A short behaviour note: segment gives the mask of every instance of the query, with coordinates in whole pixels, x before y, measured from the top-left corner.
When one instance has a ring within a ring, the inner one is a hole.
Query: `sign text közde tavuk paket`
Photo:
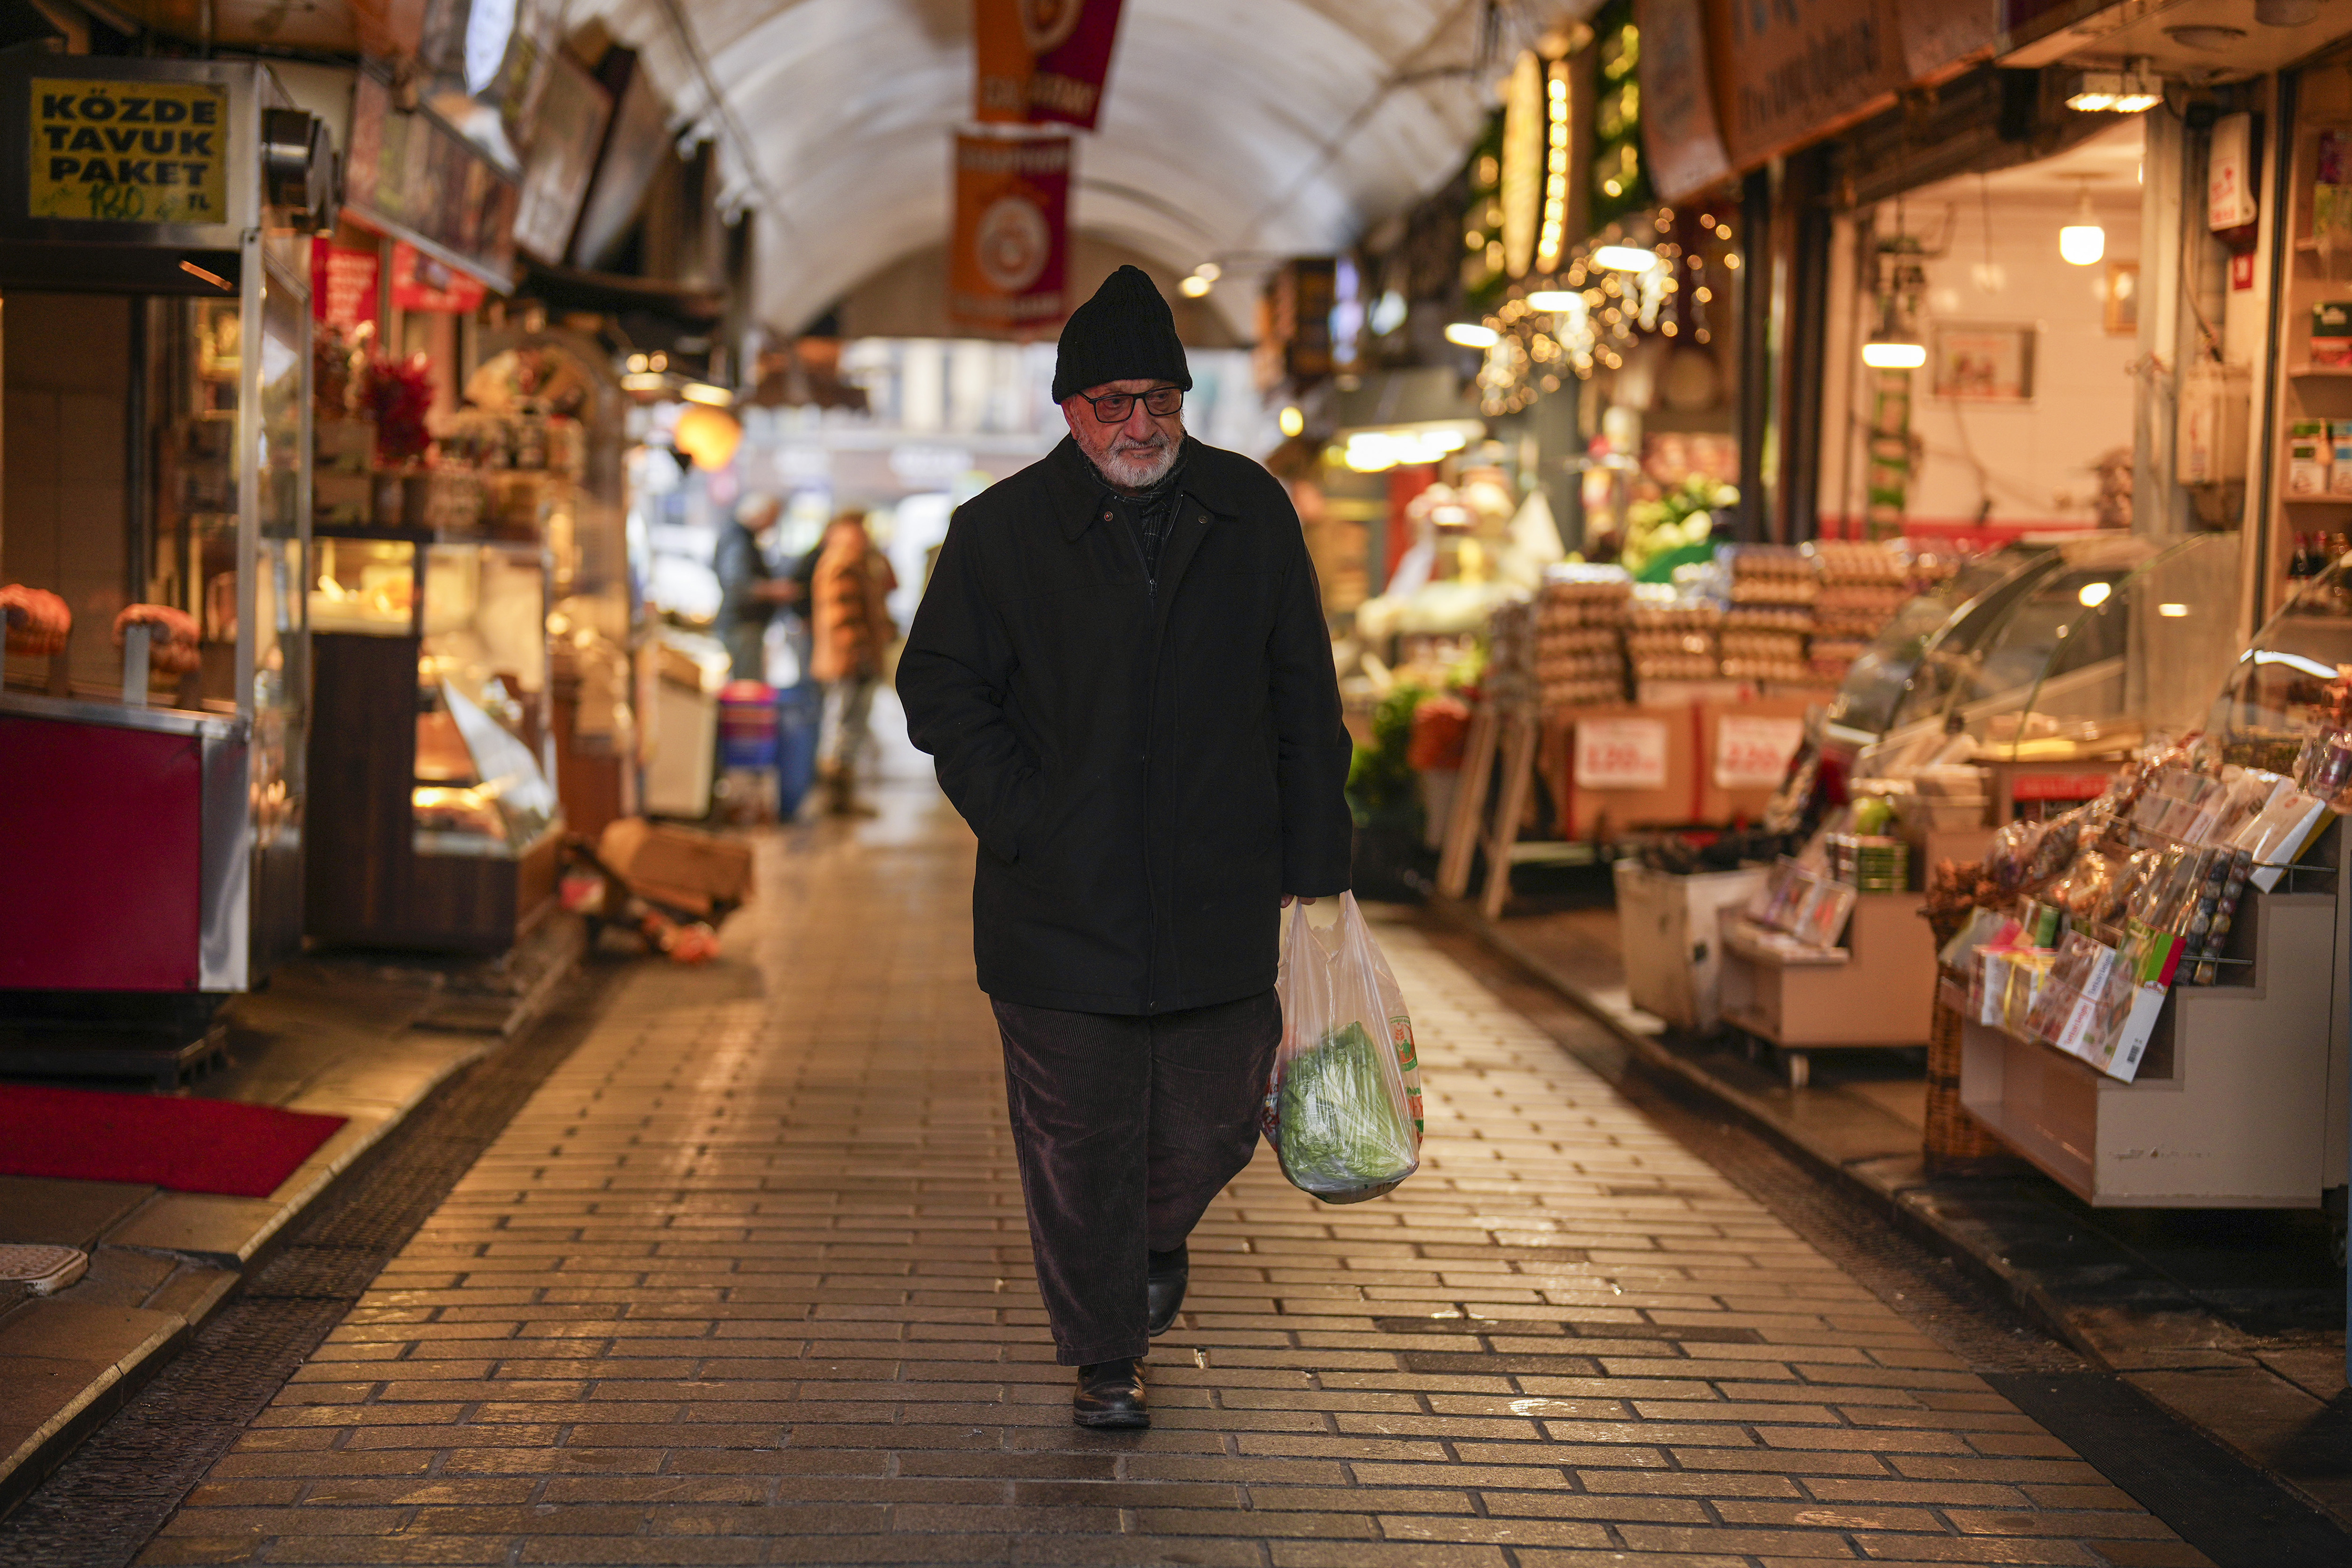
[[[211,225],[229,221],[225,161],[229,93],[225,88],[203,82],[35,79],[30,82],[29,216],[137,223]]]

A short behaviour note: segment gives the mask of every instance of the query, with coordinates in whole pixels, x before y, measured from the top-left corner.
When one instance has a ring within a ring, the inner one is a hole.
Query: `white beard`
[[[1129,447],[1123,452],[1107,451],[1097,465],[1104,476],[1117,485],[1129,489],[1146,489],[1162,479],[1174,465],[1180,447],[1180,442],[1162,437],[1162,445],[1156,447]]]

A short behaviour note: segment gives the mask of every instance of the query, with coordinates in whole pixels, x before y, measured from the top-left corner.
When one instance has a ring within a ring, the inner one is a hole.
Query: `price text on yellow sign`
[[[217,224],[228,221],[226,169],[228,94],[226,89],[206,83],[35,79],[30,83],[29,215],[33,217],[164,224]]]

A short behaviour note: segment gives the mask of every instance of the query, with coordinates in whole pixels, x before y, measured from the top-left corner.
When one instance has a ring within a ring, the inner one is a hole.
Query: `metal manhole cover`
[[[0,1283],[24,1284],[36,1295],[49,1295],[70,1285],[88,1270],[89,1256],[78,1248],[60,1245],[33,1244],[0,1244]]]

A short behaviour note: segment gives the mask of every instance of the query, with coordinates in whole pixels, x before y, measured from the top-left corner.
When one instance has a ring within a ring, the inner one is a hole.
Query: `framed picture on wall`
[[[2137,334],[2138,321],[2138,263],[2131,261],[2111,261],[2107,263],[2103,292],[2105,330],[2109,335],[2128,336]]]
[[[2015,403],[2031,401],[2033,395],[2037,329],[2033,324],[1936,323],[1931,348],[1932,393],[1936,397],[1971,401]]]

